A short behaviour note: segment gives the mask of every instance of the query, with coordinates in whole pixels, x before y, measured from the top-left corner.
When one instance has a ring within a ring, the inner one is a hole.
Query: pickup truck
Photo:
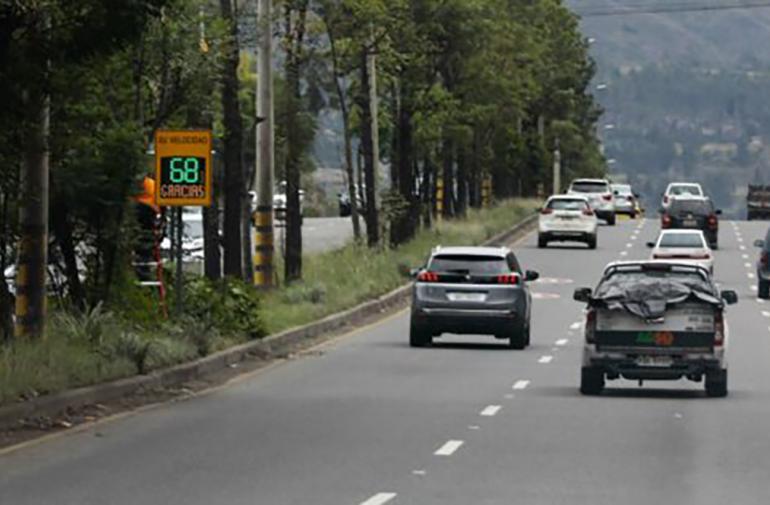
[[[727,365],[728,329],[725,319],[725,306],[738,302],[735,291],[719,291],[706,268],[696,265],[669,261],[651,260],[608,264],[596,289],[578,288],[573,295],[575,300],[586,304],[585,319],[585,336],[580,391],[587,396],[601,394],[606,380],[620,379],[638,380],[641,386],[645,380],[677,380],[685,377],[696,382],[704,381],[707,396],[722,397],[727,395]]]
[[[754,219],[765,219],[770,218],[770,186],[762,185],[750,185],[748,186],[747,201],[747,219],[750,221]]]

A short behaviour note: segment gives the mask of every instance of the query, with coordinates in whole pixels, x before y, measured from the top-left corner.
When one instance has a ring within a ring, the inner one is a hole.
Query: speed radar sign
[[[161,206],[210,206],[212,195],[212,159],[211,155],[212,139],[211,132],[206,130],[158,130],[155,137],[156,177],[156,203]]]

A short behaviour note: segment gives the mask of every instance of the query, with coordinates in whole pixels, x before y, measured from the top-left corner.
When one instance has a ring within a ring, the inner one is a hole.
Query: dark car
[[[528,282],[538,279],[539,273],[532,271],[523,271],[514,253],[510,249],[499,247],[449,247],[435,249],[425,267],[413,272],[416,278],[413,288],[410,333],[410,346],[423,347],[431,344],[434,338],[444,333],[467,334],[490,334],[499,339],[507,339],[511,348],[522,349],[529,345],[530,331],[531,296]]]
[[[683,199],[673,199],[668,207],[662,211],[661,220],[661,228],[666,229],[695,229],[703,231],[711,249],[716,249],[718,245],[719,216],[723,212],[715,209],[711,200],[707,198],[694,197]]]
[[[764,240],[756,240],[754,245],[760,249],[760,254],[756,265],[757,269],[758,289],[758,297],[764,299],[770,298],[770,230],[769,228]]]

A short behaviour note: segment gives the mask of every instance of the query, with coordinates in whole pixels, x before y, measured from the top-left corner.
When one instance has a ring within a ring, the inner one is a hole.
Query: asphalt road
[[[770,305],[755,300],[752,243],[768,226],[762,223],[723,223],[715,275],[725,288],[736,289],[743,300],[727,314],[731,331],[730,394],[726,399],[706,399],[701,385],[689,382],[644,384],[615,381],[601,398],[578,395],[581,306],[570,299],[575,286],[594,285],[604,265],[614,259],[647,257],[645,242],[654,238],[658,223],[648,220],[640,229],[635,221],[600,229],[599,250],[590,251],[580,246],[537,250],[532,236],[516,247],[524,267],[541,271],[533,317],[533,347],[515,352],[486,337],[445,338],[434,348],[412,349],[407,346],[407,318],[404,312],[333,342],[314,352],[271,368],[212,394],[114,421],[0,457],[0,504],[114,505],[336,505],[637,504],[664,503],[765,505],[770,494]]]

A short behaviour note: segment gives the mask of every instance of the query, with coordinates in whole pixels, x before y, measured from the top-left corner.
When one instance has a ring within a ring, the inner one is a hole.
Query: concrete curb
[[[411,294],[411,284],[407,284],[375,299],[300,327],[290,329],[260,340],[246,343],[191,362],[156,371],[144,376],[136,376],[72,390],[0,407],[0,428],[8,428],[18,424],[20,420],[37,416],[55,417],[64,413],[69,409],[76,409],[83,406],[109,402],[143,390],[175,386],[219,372],[252,356],[267,358],[285,356],[324,335],[339,329],[361,323],[377,315],[406,304]],[[511,228],[485,241],[484,245],[502,245],[523,236],[534,228],[537,221],[537,214],[526,218]]]

